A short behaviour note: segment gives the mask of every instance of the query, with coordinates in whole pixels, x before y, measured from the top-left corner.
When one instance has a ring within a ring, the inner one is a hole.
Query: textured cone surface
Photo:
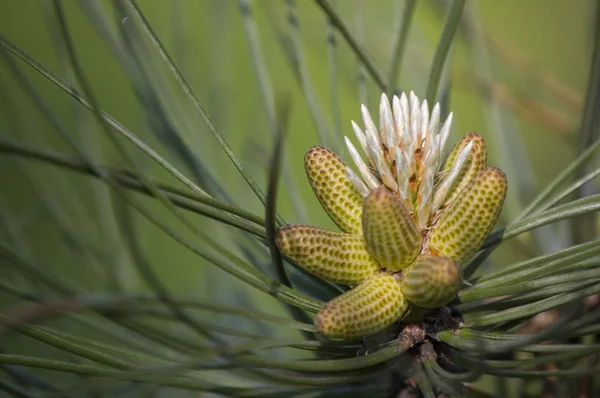
[[[279,229],[276,236],[276,244],[284,254],[295,261],[309,272],[323,279],[342,284],[355,285],[367,279],[379,270],[379,266],[368,252],[361,236],[334,232],[319,228],[303,225],[288,225]]]
[[[421,233],[411,218],[409,213],[403,205],[388,188],[382,186],[373,190],[365,199],[363,207],[363,234],[369,251],[383,267],[392,271],[398,271],[408,266],[420,252],[422,240]]]
[[[413,265],[403,272],[403,277],[402,290],[404,297],[412,303],[424,308],[435,308],[446,305],[456,297],[461,287],[462,281],[462,274],[460,266],[451,259],[447,257],[431,256],[420,256]]]
[[[445,202],[452,203],[458,195],[473,179],[480,172],[485,169],[487,160],[486,146],[483,137],[479,134],[474,132],[466,135],[456,144],[447,158],[441,170],[444,173],[450,170],[456,157],[469,142],[473,142],[473,146],[467,161],[452,187],[448,191]]]
[[[346,172],[346,165],[334,152],[322,147],[312,147],[305,156],[304,163],[307,176],[314,192],[324,209],[335,223],[345,232],[359,234],[361,231],[362,197],[348,178]]]
[[[503,206],[507,188],[506,175],[498,168],[487,168],[476,176],[472,181],[460,194],[449,208],[445,210],[442,216],[430,232],[428,246],[432,253],[448,257],[461,264],[475,253],[479,248],[492,229]]]
[[[333,339],[352,339],[372,334],[399,320],[405,312],[408,305],[402,294],[399,283],[392,275],[381,273],[373,276],[366,281],[329,302],[317,315],[315,323],[318,331],[322,334]]]

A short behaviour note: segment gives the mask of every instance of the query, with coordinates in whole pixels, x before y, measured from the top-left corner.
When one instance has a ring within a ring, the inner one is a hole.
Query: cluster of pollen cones
[[[305,157],[304,165],[312,189],[327,213],[343,232],[335,232],[307,225],[287,225],[277,230],[276,243],[284,255],[321,279],[352,286],[350,290],[335,298],[322,308],[315,321],[318,332],[332,339],[350,339],[372,334],[410,315],[446,305],[456,298],[462,284],[461,264],[475,253],[493,228],[502,207],[506,192],[506,177],[500,169],[486,167],[486,150],[483,138],[477,133],[467,134],[458,142],[442,163],[443,149],[451,129],[452,113],[441,125],[439,103],[430,111],[426,100],[422,102],[411,91],[410,96],[393,97],[392,104],[384,94],[381,98],[378,130],[364,104],[362,110],[364,132],[356,123],[351,122],[364,157],[346,136],[349,152],[358,172],[348,167],[339,156],[324,147],[312,147]]]

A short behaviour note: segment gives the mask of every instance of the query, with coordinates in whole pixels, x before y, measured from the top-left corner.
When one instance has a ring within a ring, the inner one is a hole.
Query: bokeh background
[[[342,135],[352,136],[350,120],[360,121],[360,103],[365,103],[376,115],[381,91],[339,33],[334,33],[335,45],[330,44],[332,29],[321,9],[312,1],[257,0],[249,3],[230,0],[141,0],[137,2],[208,114],[254,179],[266,190],[269,159],[273,143],[273,111],[280,104],[289,103],[290,117],[285,123],[286,138],[277,209],[288,223],[303,222],[333,228],[313,195],[303,173],[302,160],[309,147],[323,143],[345,156]],[[450,144],[469,131],[481,132],[489,145],[489,164],[503,168],[509,178],[509,195],[499,226],[515,218],[531,199],[586,146],[578,132],[587,88],[596,12],[596,1],[534,0],[472,1],[467,1],[442,78],[438,98],[446,112],[455,112]],[[67,22],[83,69],[102,108],[195,182],[210,174],[236,205],[263,216],[264,208],[248,187],[133,18],[118,1],[64,1]],[[125,217],[108,187],[94,178],[25,158],[0,153],[0,208],[2,241],[35,262],[91,292],[150,292],[133,265],[127,241],[115,218]],[[0,65],[0,137],[23,146],[78,155],[35,104],[15,73],[14,67],[75,143],[100,164],[123,168],[131,167],[89,111],[20,60],[7,53]],[[414,91],[421,99],[425,94],[432,60],[448,7],[448,1],[417,1],[402,60],[398,65],[393,59],[406,1],[363,1],[337,0],[331,2],[386,80],[395,74],[397,91]],[[170,291],[233,306],[255,306],[283,316],[286,310],[275,300],[238,281],[190,252],[136,213],[126,214],[148,263]],[[39,0],[0,1],[0,34],[71,84],[75,84],[51,2]],[[519,237],[496,252],[482,271],[534,255],[564,248],[579,239],[565,222]],[[23,301],[5,288],[48,293],[13,268],[0,266],[0,309],[20,305]],[[193,214],[193,223],[235,253],[258,250],[228,227]],[[16,334],[5,334],[0,349],[61,357],[67,355]],[[175,179],[125,139],[120,142],[143,174],[176,184]],[[197,239],[158,202],[141,196],[136,199],[169,222],[169,226],[192,240]],[[282,333],[220,314],[202,314],[212,322],[264,334]],[[52,322],[68,331],[101,338],[102,333],[65,319]],[[271,104],[261,92],[259,75],[267,80]],[[258,75],[252,54],[257,50],[263,62]],[[50,372],[53,377],[70,378]]]

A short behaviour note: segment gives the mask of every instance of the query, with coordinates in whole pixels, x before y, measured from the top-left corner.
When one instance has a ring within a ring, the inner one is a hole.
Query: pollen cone
[[[370,335],[392,324],[401,318],[405,312],[408,304],[401,291],[399,282],[391,275],[384,273],[378,273],[353,289],[337,297],[331,301],[318,313],[315,323],[318,331],[322,334],[333,339],[350,339]]]
[[[330,217],[344,232],[357,234],[361,233],[362,202],[363,198],[348,178],[346,172],[347,165],[333,152],[326,148],[316,146],[311,148],[305,156],[304,161],[305,170],[313,191],[323,207]]]
[[[430,232],[428,244],[429,249],[433,254],[448,257],[460,264],[472,256],[479,248],[492,229],[503,206],[507,187],[506,176],[499,168],[487,168],[478,174],[457,197]]]
[[[427,308],[435,308],[446,305],[456,297],[462,285],[462,274],[460,266],[451,259],[446,257],[432,256],[425,255],[419,257],[412,266],[403,271],[402,294],[412,303],[420,307]]]
[[[383,267],[392,271],[398,271],[408,266],[416,257],[421,249],[422,237],[420,232],[404,206],[387,187],[381,186],[370,193],[364,200],[363,213],[363,234],[369,251]]]
[[[296,262],[309,272],[323,279],[342,284],[355,285],[367,279],[379,270],[379,266],[368,252],[361,236],[343,233],[334,232],[312,226],[292,224],[284,226],[277,231],[276,238],[276,243],[282,253]]]

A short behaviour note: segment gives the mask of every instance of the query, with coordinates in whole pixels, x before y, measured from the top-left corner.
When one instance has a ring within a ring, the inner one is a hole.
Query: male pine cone
[[[345,137],[349,152],[358,170],[358,175],[333,152],[323,147],[312,147],[305,157],[304,165],[312,189],[327,213],[343,232],[334,232],[306,225],[287,225],[278,230],[275,242],[286,257],[322,279],[352,286],[351,290],[335,298],[322,308],[315,320],[317,331],[331,339],[349,339],[369,335],[403,319],[410,313],[411,307],[431,309],[446,305],[456,297],[462,284],[461,264],[477,251],[494,226],[503,204],[507,187],[505,174],[499,168],[486,168],[486,151],[484,139],[477,133],[467,134],[458,142],[442,164],[440,160],[452,124],[452,113],[440,128],[440,107],[436,104],[430,112],[427,101],[420,102],[414,94],[393,98],[391,105],[384,93],[380,105],[380,127],[378,131],[365,105],[361,108],[365,131],[352,121],[353,129],[367,159],[362,157],[349,139]]]

